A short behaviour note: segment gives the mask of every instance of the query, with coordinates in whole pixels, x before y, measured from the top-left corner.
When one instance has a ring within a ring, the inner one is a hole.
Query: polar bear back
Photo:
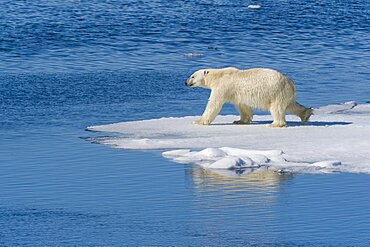
[[[215,90],[224,98],[225,102],[230,102],[236,104],[245,104],[254,108],[265,109],[269,109],[270,105],[274,103],[285,105],[287,105],[295,100],[295,91],[293,83],[289,78],[276,70],[263,68],[256,68],[245,70],[240,70],[233,68],[226,68],[224,69],[211,69],[209,74],[206,78],[208,84],[212,91]]]

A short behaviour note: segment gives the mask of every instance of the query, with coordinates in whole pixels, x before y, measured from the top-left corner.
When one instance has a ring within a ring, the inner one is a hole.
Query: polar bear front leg
[[[286,126],[285,113],[285,108],[287,107],[281,107],[279,103],[275,103],[271,105],[270,109],[271,115],[272,113],[273,120],[272,124],[269,124],[266,126],[276,128],[281,128]]]
[[[213,91],[212,91],[205,110],[200,119],[197,120],[193,122],[193,124],[204,125],[209,125],[216,117],[220,111],[224,103],[223,99],[224,98]]]
[[[239,112],[240,114],[240,120],[235,121],[232,123],[237,124],[249,124],[251,122],[253,115],[252,108],[244,104],[236,104],[235,106]]]

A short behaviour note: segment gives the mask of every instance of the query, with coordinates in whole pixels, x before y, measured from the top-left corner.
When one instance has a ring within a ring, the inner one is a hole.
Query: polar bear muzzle
[[[185,86],[189,86],[190,87],[194,85],[192,78],[190,78],[186,80],[185,85]]]

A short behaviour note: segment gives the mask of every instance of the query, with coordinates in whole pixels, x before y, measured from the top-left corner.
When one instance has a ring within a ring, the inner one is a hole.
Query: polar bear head
[[[185,83],[186,86],[193,87],[206,87],[205,77],[209,74],[209,70],[205,69],[203,69],[195,72],[189,77]]]

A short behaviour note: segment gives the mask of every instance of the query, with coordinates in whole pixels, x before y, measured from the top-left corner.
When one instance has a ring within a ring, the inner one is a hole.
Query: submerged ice
[[[239,116],[219,116],[211,126],[199,126],[190,124],[198,117],[193,116],[174,118],[164,118],[88,127],[88,130],[124,134],[124,137],[107,137],[93,140],[99,143],[109,145],[115,148],[144,150],[149,149],[157,149],[164,150],[163,156],[176,162],[186,164],[195,164],[207,169],[211,169],[218,172],[224,171],[233,172],[238,171],[249,172],[270,170],[282,173],[317,173],[340,172],[370,173],[370,104],[362,104],[358,105],[354,102],[347,102],[342,104],[325,106],[315,109],[315,114],[308,125],[302,125],[295,116],[287,116],[288,128],[272,129],[265,126],[271,120],[270,116],[255,116],[251,125],[234,125],[230,124]]]

